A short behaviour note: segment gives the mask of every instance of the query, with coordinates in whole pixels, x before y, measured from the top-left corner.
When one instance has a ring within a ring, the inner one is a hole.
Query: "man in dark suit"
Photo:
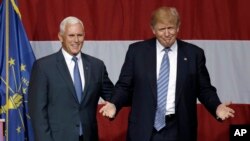
[[[122,68],[119,79],[115,86],[114,93],[110,103],[108,103],[99,110],[105,116],[112,118],[119,109],[127,103],[131,103],[131,111],[129,117],[127,139],[129,141],[197,141],[197,111],[196,107],[197,97],[213,116],[224,120],[230,117],[234,117],[234,110],[228,107],[229,104],[222,104],[217,95],[216,90],[211,84],[208,72],[205,63],[205,58],[204,51],[200,48],[192,44],[177,39],[177,35],[179,31],[180,21],[178,13],[176,9],[171,7],[161,7],[154,12],[151,19],[151,28],[156,38],[138,42],[130,45],[126,55],[125,61]]]
[[[34,63],[31,76],[29,88],[29,111],[35,135],[35,141],[98,141],[98,133],[96,116],[96,112],[99,98],[101,97],[106,100],[110,99],[113,88],[113,85],[109,78],[103,61],[83,53],[81,53],[85,35],[83,23],[78,19],[74,17],[67,17],[60,23],[60,31],[58,35],[63,48],[58,52],[38,60]]]

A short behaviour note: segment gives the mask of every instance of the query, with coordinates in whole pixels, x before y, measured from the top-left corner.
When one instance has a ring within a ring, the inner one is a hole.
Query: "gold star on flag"
[[[27,92],[27,88],[23,88],[22,90],[23,94],[26,94]]]
[[[10,58],[9,62],[10,66],[15,65],[15,60],[12,58]]]
[[[19,125],[16,130],[17,130],[17,133],[20,133],[21,131],[21,127]]]
[[[22,64],[21,65],[21,71],[25,71],[26,69],[26,65]]]

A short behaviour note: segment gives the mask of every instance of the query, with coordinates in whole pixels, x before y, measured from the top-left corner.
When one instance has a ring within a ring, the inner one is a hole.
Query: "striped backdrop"
[[[22,15],[22,19],[36,57],[39,58],[58,51],[60,47],[57,36],[60,21],[67,16],[75,16],[83,20],[86,32],[86,40],[82,51],[105,61],[111,79],[114,83],[117,81],[124,58],[129,44],[139,40],[147,39],[153,36],[149,24],[152,11],[160,6],[173,6],[177,8],[181,17],[181,25],[179,38],[197,45],[205,50],[208,70],[211,77],[212,83],[217,89],[222,102],[232,101],[236,110],[236,118],[225,125],[218,125],[223,127],[232,124],[250,124],[250,54],[250,17],[249,10],[250,0],[19,0],[19,5]],[[218,126],[205,123],[208,115],[199,104],[199,115],[201,118],[198,123],[212,128]],[[219,140],[220,134],[216,133],[212,129],[199,133],[199,140],[206,140],[212,133],[217,136],[212,138],[212,140]],[[228,140],[229,136],[224,135],[222,139]],[[199,126],[200,130],[207,127]]]

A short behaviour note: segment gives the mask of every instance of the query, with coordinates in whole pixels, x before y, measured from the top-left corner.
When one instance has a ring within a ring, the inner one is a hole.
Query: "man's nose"
[[[79,37],[77,36],[75,36],[74,40],[75,42],[79,42]]]

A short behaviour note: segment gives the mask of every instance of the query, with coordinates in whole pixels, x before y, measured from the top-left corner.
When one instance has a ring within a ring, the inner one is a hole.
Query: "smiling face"
[[[179,21],[179,17],[177,12],[175,8],[164,7],[162,8],[158,8],[160,9],[156,10],[152,17],[151,24],[151,28],[153,33],[159,42],[165,47],[170,47],[176,40],[179,30],[179,25],[180,25]]]
[[[63,32],[58,33],[58,37],[62,44],[63,49],[71,55],[76,55],[80,52],[82,47],[83,47],[85,32],[84,34],[84,29],[83,25],[79,22],[77,23],[66,23],[65,27]]]

